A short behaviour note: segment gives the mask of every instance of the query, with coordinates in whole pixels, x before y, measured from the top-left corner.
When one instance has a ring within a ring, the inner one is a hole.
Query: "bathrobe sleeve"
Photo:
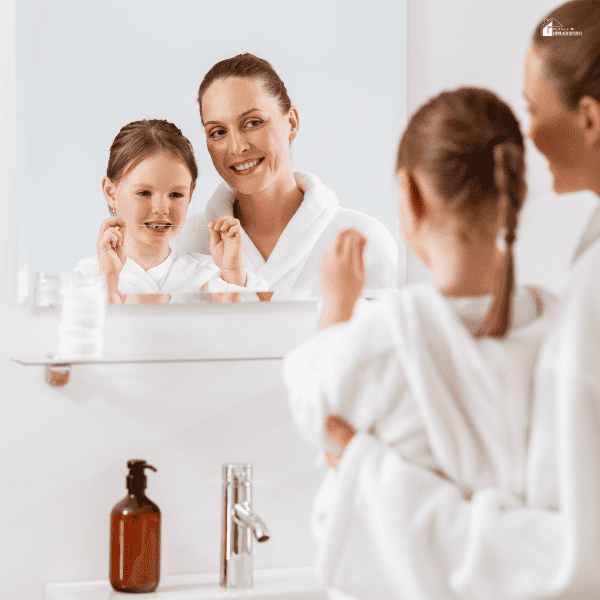
[[[417,599],[488,599],[519,600],[538,598],[599,598],[599,587],[597,538],[593,545],[591,535],[582,550],[591,551],[590,556],[577,556],[574,540],[580,533],[566,512],[525,506],[515,496],[494,487],[476,491],[470,499],[463,497],[456,486],[429,470],[403,460],[395,449],[385,446],[372,436],[358,433],[345,452],[338,471],[338,482],[317,559],[317,571],[326,585],[368,600]],[[592,498],[578,500],[582,515],[598,515],[597,504],[590,513]]]
[[[268,291],[268,285],[266,281],[246,269],[244,269],[247,276],[246,286],[240,286],[228,283],[221,278],[220,271],[216,271],[207,282],[206,292],[231,292],[264,291]]]
[[[319,332],[301,346],[289,353],[284,360],[284,380],[288,389],[293,418],[300,432],[306,440],[320,448],[335,451],[341,449],[325,439],[324,418],[329,414],[338,414],[360,431],[369,431],[390,409],[391,405],[397,401],[405,383],[402,371],[398,367],[393,346],[386,323],[376,306],[377,302],[360,300],[354,315],[349,322],[332,326]]]

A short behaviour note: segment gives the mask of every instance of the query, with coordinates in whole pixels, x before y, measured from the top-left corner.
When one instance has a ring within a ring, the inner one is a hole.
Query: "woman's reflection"
[[[109,303],[123,303],[123,294],[145,294],[208,291],[227,292],[246,289],[267,290],[266,283],[242,267],[243,242],[240,222],[230,215],[212,219],[207,228],[210,238],[210,255],[193,252],[180,253],[170,250],[169,241],[183,226],[198,174],[198,170],[191,144],[176,126],[164,120],[144,120],[131,123],[122,128],[111,146],[107,174],[101,183],[111,216],[102,223],[97,243],[97,255],[80,261],[75,269],[82,272],[106,275]]]
[[[268,62],[248,53],[216,63],[206,75],[199,88],[198,100],[209,152],[215,168],[224,180],[207,204],[206,212],[191,217],[179,236],[173,240],[172,247],[186,251],[207,253],[210,241],[206,232],[206,223],[215,217],[228,216],[238,218],[244,231],[244,265],[267,282],[270,290],[310,290],[319,294],[318,264],[321,255],[332,243],[336,233],[347,228],[356,228],[363,232],[369,240],[365,256],[368,273],[366,288],[396,287],[397,248],[391,235],[383,225],[370,216],[339,207],[336,195],[312,174],[291,171],[290,143],[298,136],[299,114],[291,102],[284,84]],[[323,143],[336,132],[323,131]],[[353,168],[351,164],[340,168]]]

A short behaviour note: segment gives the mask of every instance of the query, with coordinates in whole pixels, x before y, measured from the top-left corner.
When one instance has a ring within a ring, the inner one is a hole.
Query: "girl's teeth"
[[[148,223],[148,226],[155,229],[162,228],[166,228],[170,226],[169,224],[158,224]]]

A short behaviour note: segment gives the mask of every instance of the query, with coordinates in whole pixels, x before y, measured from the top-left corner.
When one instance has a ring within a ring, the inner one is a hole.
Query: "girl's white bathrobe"
[[[160,264],[146,271],[137,263],[128,257],[121,271],[119,278],[118,291],[122,294],[150,294],[179,292],[184,293],[200,292],[203,285],[208,284],[204,291],[211,292],[257,291],[268,291],[267,283],[246,269],[247,279],[245,287],[229,284],[220,277],[220,270],[213,260],[211,256],[195,253],[190,253],[181,254],[171,251],[170,255]],[[80,260],[74,270],[87,274],[97,275],[99,271],[98,255]]]
[[[365,261],[368,272],[365,289],[390,288],[397,286],[397,247],[392,236],[380,222],[367,215],[339,207],[336,195],[316,177],[308,173],[296,172],[295,177],[299,187],[304,193],[304,200],[286,227],[266,262],[247,234],[243,232],[244,267],[266,281],[271,291],[308,290],[320,295],[318,265],[323,252],[331,246],[337,232],[347,228],[356,228],[363,232],[369,240],[365,250]],[[182,231],[171,240],[171,247],[181,252],[197,252],[208,254],[210,239],[208,224],[214,217],[233,216],[234,190],[223,181],[208,202],[205,211],[188,218]]]
[[[350,322],[325,329],[286,358],[285,373],[295,420],[306,437],[327,449],[323,426],[327,413],[340,414],[359,431],[347,449],[337,472],[330,471],[315,503],[314,524],[321,538],[317,564],[321,578],[331,587],[368,599],[523,598],[536,597],[521,593],[529,585],[528,572],[544,566],[543,545],[533,547],[543,555],[530,556],[529,538],[533,527],[543,528],[555,515],[544,514],[539,520],[523,525],[517,517],[500,518],[506,507],[521,506],[526,492],[527,444],[531,417],[533,365],[555,301],[548,293],[532,288],[521,288],[514,296],[513,326],[503,339],[472,337],[489,307],[490,298],[450,299],[442,297],[432,285],[409,287],[360,308]],[[513,535],[519,542],[505,550]],[[517,573],[512,567],[526,565]]]

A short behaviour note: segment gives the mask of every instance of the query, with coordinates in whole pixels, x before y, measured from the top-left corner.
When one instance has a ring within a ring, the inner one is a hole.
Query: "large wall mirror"
[[[20,298],[31,297],[33,278],[37,271],[69,271],[82,258],[94,255],[100,223],[109,215],[101,190],[112,140],[123,125],[138,119],[164,118],[176,124],[193,145],[201,174],[187,216],[201,211],[221,180],[208,154],[196,98],[200,81],[215,61],[249,51],[270,61],[285,83],[300,116],[300,131],[292,146],[293,170],[312,172],[337,194],[340,205],[376,217],[396,238],[397,220],[397,190],[394,174],[394,158],[399,137],[406,120],[406,52],[407,18],[406,1],[364,3],[357,0],[266,0],[217,2],[200,0],[107,0],[92,3],[75,0],[19,0],[16,6],[17,46],[17,99]]]

